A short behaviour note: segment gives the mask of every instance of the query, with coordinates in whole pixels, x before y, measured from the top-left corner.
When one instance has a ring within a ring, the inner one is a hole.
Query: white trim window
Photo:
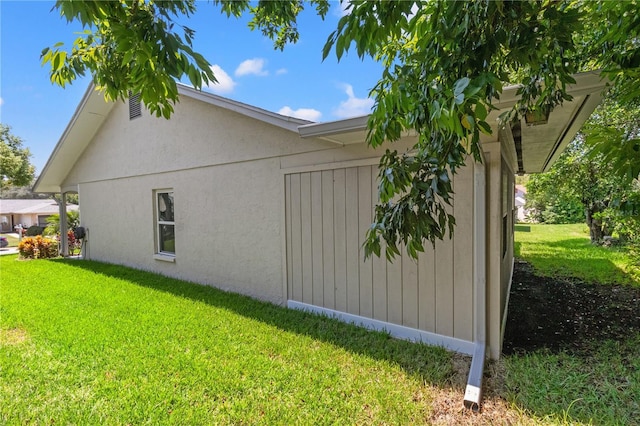
[[[155,197],[156,215],[156,231],[157,253],[163,255],[175,256],[175,231],[174,208],[174,194],[172,190],[158,190]]]

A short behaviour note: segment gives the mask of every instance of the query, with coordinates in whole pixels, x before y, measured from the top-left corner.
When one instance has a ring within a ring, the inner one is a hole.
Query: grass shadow
[[[355,354],[364,355],[373,359],[386,361],[397,365],[410,375],[414,375],[426,382],[434,385],[450,387],[453,373],[452,354],[442,348],[396,339],[383,332],[369,330],[325,316],[289,309],[239,294],[225,291],[209,286],[167,277],[150,272],[117,265],[88,260],[55,259],[51,261],[82,269],[94,273],[130,282],[136,285],[167,293],[234,312],[240,315],[278,328],[285,331],[303,335],[338,346]]]
[[[640,347],[640,288],[617,285],[606,286],[586,283],[577,280],[538,276],[527,262],[516,261],[504,341],[505,360],[510,378],[507,391],[518,406],[541,417],[553,416],[591,424],[637,424],[637,397],[640,393],[640,359],[637,355]]]
[[[640,317],[636,314],[640,306],[640,289],[628,286],[595,284],[568,277],[547,277],[538,275],[529,264],[518,260],[515,265],[508,310],[508,317],[505,330],[504,347],[505,353],[523,353],[541,350],[549,350],[553,352],[568,350],[579,356],[590,356],[592,346],[608,340],[623,342],[640,332]]]

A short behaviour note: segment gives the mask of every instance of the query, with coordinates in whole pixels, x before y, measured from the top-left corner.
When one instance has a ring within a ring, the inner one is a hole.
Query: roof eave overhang
[[[344,146],[353,143],[363,143],[366,137],[367,126],[369,115],[365,115],[336,121],[309,124],[298,127],[298,132],[302,138],[317,138]]]
[[[88,87],[70,121],[65,129],[33,187],[33,191],[39,193],[57,193],[62,191],[61,185],[71,169],[104,121],[113,107],[114,103],[105,101],[103,95],[95,89],[93,82]]]
[[[601,101],[602,97],[602,92],[595,92],[585,96],[584,100],[578,108],[560,137],[556,142],[550,152],[542,168],[541,172],[545,172],[549,170],[553,164],[560,156],[570,142],[571,142],[592,113]]]
[[[54,149],[41,173],[33,187],[33,191],[39,193],[57,193],[74,189],[62,187],[64,181],[71,169],[90,142],[109,114],[115,103],[105,101],[104,96],[96,89],[94,84],[90,84],[66,128]],[[297,133],[299,127],[313,123],[307,120],[285,116],[205,92],[199,91],[189,86],[178,84],[178,94],[212,105],[247,116],[289,131]]]
[[[193,99],[231,111],[235,112],[248,117],[297,133],[300,126],[313,124],[313,122],[307,120],[286,116],[266,110],[247,104],[236,101],[203,91],[197,90],[190,86],[178,83],[178,93]]]
[[[564,105],[558,108],[565,108],[572,110],[572,114],[566,114],[566,121],[560,126],[562,130],[554,137],[544,141],[544,149],[548,151],[545,163],[526,172],[537,172],[547,170],[562,152],[578,131],[601,100],[602,93],[608,84],[599,71],[592,71],[573,75],[577,83],[569,85],[567,89],[569,94],[574,97],[574,101],[566,101]],[[298,128],[299,133],[302,138],[316,138],[334,143],[341,146],[365,142],[368,129],[368,121],[370,116],[362,116],[343,120],[303,125]],[[522,87],[518,85],[513,85],[505,87],[499,98],[493,100],[492,104],[496,109],[492,111],[487,120],[493,128],[493,136],[482,136],[483,142],[504,138],[504,135],[511,135],[511,129],[502,128],[498,118],[500,114],[513,108],[521,98],[517,91]],[[511,147],[515,141],[510,137],[511,143],[509,150],[509,158],[517,171],[524,171],[522,163],[522,147]],[[518,133],[518,137],[525,135],[520,141],[522,145],[527,143],[526,137],[531,133],[526,124],[522,122],[523,131]]]

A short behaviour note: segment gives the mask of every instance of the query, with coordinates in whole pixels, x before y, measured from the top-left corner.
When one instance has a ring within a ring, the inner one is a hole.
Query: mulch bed
[[[595,342],[606,340],[622,341],[640,333],[640,289],[616,285],[604,285],[588,283],[575,279],[554,278],[537,276],[531,266],[526,262],[516,259],[509,303],[509,308],[504,340],[503,353],[507,355],[544,349],[555,352],[563,350],[579,353],[588,352]]]

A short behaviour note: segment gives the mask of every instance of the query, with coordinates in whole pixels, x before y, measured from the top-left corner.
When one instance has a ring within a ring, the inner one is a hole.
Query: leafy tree
[[[78,205],[79,203],[79,197],[77,193],[67,193],[66,198],[67,205],[68,204],[73,204]],[[54,194],[50,197],[53,199],[59,204],[61,203],[61,196],[57,194]]]
[[[186,75],[194,87],[201,88],[203,84],[216,81],[210,63],[199,53],[193,50],[192,43],[195,31],[176,22],[181,16],[188,17],[196,11],[196,0],[164,1],[77,1],[57,0],[55,7],[66,20],[80,22],[86,29],[74,42],[71,50],[63,49],[62,43],[43,49],[41,57],[44,64],[49,64],[51,82],[64,86],[89,71],[96,85],[104,92],[107,99],[125,99],[132,93],[140,94],[140,99],[149,110],[159,116],[169,118],[178,99],[177,80]],[[277,47],[282,48],[286,43],[297,41],[298,35],[295,25],[296,18],[305,5],[302,1],[261,1],[256,7],[248,1],[214,0],[228,16],[239,16],[249,8],[254,17],[249,26],[261,29],[264,34],[274,39]],[[329,1],[318,1],[318,12],[324,17],[329,7]]]
[[[10,127],[0,123],[0,189],[4,189],[10,186],[24,186],[30,184],[34,178],[35,168],[30,162],[31,155],[28,148],[24,148],[22,139],[12,134]]]
[[[627,81],[622,81],[621,84],[612,88],[586,124],[584,131],[586,143],[591,149],[594,155],[600,155],[617,170],[619,174],[631,181],[640,175],[640,96],[628,100],[627,87]]]
[[[541,174],[531,175],[527,184],[527,194],[526,205],[530,212],[530,216],[534,221],[551,224],[564,223],[579,223],[585,221],[584,209],[580,200],[572,194],[562,191],[558,191],[555,185],[558,173],[556,173],[554,168],[550,172]],[[563,156],[558,161],[564,161]]]
[[[418,141],[410,152],[387,150],[380,160],[380,202],[365,243],[365,253],[380,255],[382,239],[386,244],[386,256],[391,258],[398,254],[402,242],[412,257],[422,250],[424,240],[434,242],[452,231],[456,221],[445,209],[452,199],[451,175],[471,157],[480,160],[480,133],[492,132],[485,119],[502,90],[503,82],[521,83],[519,103],[504,117],[505,121],[528,110],[549,111],[569,98],[566,85],[575,82],[571,75],[579,70],[600,68],[612,81],[625,81],[628,99],[640,97],[640,50],[637,0],[618,2],[604,0],[585,2],[548,0],[451,2],[447,1],[351,1],[322,52],[325,59],[333,50],[339,59],[352,47],[360,57],[371,56],[385,65],[381,77],[371,93],[376,105],[369,121],[368,143],[375,147],[397,140],[407,129],[418,133]],[[215,79],[208,61],[192,50],[193,30],[175,23],[176,16],[194,13],[196,1],[150,2],[124,0],[119,2],[59,1],[55,5],[66,19],[79,21],[88,28],[69,53],[58,46],[43,51],[43,61],[51,65],[51,79],[62,86],[88,70],[109,99],[126,98],[130,92],[139,93],[148,110],[168,118],[178,97],[175,81],[185,74],[196,88]],[[296,18],[306,5],[302,0],[243,1],[213,0],[225,14],[236,17],[248,11],[253,17],[249,26],[274,39],[277,49],[298,39]],[[310,3],[323,18],[329,7],[329,0],[314,0]],[[182,36],[173,29],[181,28]]]
[[[592,243],[600,243],[605,234],[610,234],[614,225],[611,221],[612,213],[618,210],[620,205],[629,198],[634,191],[632,183],[621,178],[614,168],[603,155],[593,155],[585,143],[583,135],[578,135],[547,173],[531,176],[527,186],[528,203],[538,211],[543,221],[558,223],[558,211],[564,209],[563,219],[570,221],[576,217],[571,211],[577,205],[583,208],[582,218],[588,226]],[[557,215],[549,220],[550,213]]]
[[[46,199],[50,197],[50,194],[45,194],[33,193],[31,185],[22,186],[6,185],[2,190],[1,195],[3,199]]]

